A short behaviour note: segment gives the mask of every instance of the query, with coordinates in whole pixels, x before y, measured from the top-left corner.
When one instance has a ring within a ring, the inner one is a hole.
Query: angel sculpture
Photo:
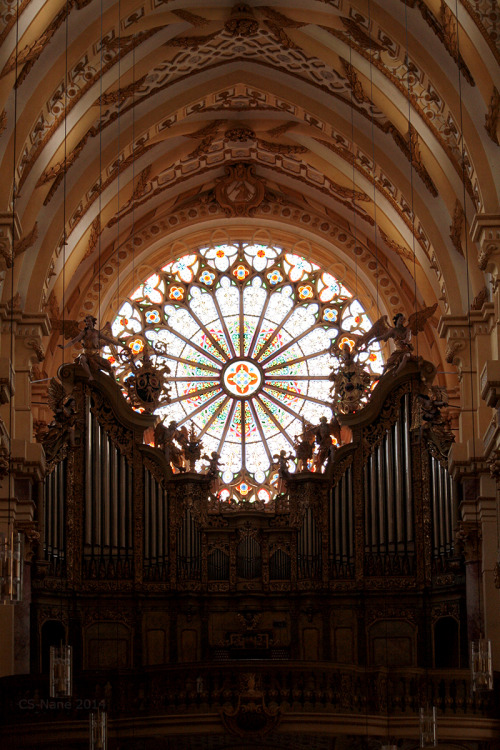
[[[315,427],[315,441],[318,448],[314,460],[314,470],[320,473],[324,463],[331,457],[336,445],[340,445],[341,441],[341,428],[338,420],[334,417],[329,421],[325,415],[320,418],[320,424]],[[334,437],[335,444],[332,439]]]
[[[299,472],[308,470],[309,462],[312,458],[313,454],[314,434],[315,426],[308,424],[302,416],[302,430],[301,434],[296,436],[294,440],[294,445],[297,462],[297,471]]]
[[[110,361],[100,355],[100,351],[104,343],[113,346],[124,346],[118,341],[112,337],[110,328],[106,325],[101,331],[95,328],[97,320],[93,315],[87,315],[84,319],[84,328],[72,339],[65,345],[59,345],[59,348],[64,349],[77,343],[81,343],[83,347],[83,352],[76,357],[75,363],[80,364],[88,376],[90,381],[94,378],[93,374],[100,370],[104,370],[114,378],[114,371]]]
[[[184,426],[178,429],[176,420],[172,420],[167,427],[161,422],[156,425],[154,435],[155,447],[162,449],[168,464],[179,472],[186,472],[184,449],[188,442],[189,438],[187,428]]]
[[[210,481],[210,492],[217,497],[220,489],[220,481],[219,472],[221,468],[220,460],[220,454],[213,450],[209,456],[205,454],[201,458],[209,462],[206,474]]]
[[[392,338],[394,342],[395,349],[385,364],[384,373],[392,371],[395,376],[403,369],[407,362],[414,358],[413,352],[414,348],[411,343],[411,334],[416,335],[423,330],[426,322],[434,313],[437,308],[437,302],[433,305],[410,315],[406,324],[404,313],[397,313],[393,319],[394,326],[390,326],[386,315],[380,317],[374,324],[371,329],[358,339],[355,346],[357,352],[366,347],[373,341],[387,341]]]
[[[449,417],[445,417],[441,412],[441,409],[460,408],[449,405],[448,398],[446,391],[439,386],[430,386],[427,393],[419,393],[416,397],[416,406],[414,424],[412,424],[412,430],[419,430],[420,437],[430,438],[443,458],[447,459],[451,446],[455,439],[453,432],[450,426],[451,421]]]
[[[278,483],[277,487],[279,495],[286,491],[287,487],[286,482],[290,475],[290,472],[288,468],[288,461],[294,458],[292,454],[287,454],[285,450],[281,450],[278,454],[274,454],[275,463],[278,467]]]
[[[75,441],[76,405],[74,397],[66,394],[63,385],[54,377],[49,381],[48,394],[48,403],[54,414],[53,420],[48,424],[48,429],[43,438],[43,445],[48,463],[52,461],[66,444],[73,448]]]

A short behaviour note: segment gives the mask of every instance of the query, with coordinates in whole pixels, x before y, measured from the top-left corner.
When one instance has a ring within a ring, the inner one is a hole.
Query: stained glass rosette
[[[268,502],[276,492],[277,473],[274,456],[282,450],[290,451],[302,429],[302,419],[317,425],[321,416],[331,417],[330,373],[337,364],[335,353],[346,341],[351,344],[372,325],[362,305],[339,280],[304,258],[276,247],[254,244],[208,246],[168,264],[141,284],[123,305],[112,326],[113,335],[126,342],[135,358],[149,345],[161,353],[152,356],[159,366],[170,368],[171,401],[156,411],[167,421],[175,420],[180,425],[192,422],[202,438],[205,454],[216,450],[221,456],[222,499]],[[383,362],[378,343],[366,351],[361,357],[374,375],[381,373]],[[117,361],[117,378],[122,381],[130,375],[130,364]]]

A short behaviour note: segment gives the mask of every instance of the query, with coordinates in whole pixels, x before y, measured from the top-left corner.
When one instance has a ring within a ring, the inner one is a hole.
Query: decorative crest
[[[255,176],[255,168],[251,165],[240,163],[225,167],[226,176],[219,181],[215,187],[215,199],[228,216],[249,216],[263,201],[265,194],[264,183]]]
[[[340,351],[337,351],[341,366],[336,370],[332,369],[330,379],[333,383],[331,393],[333,402],[332,409],[335,413],[349,414],[358,411],[369,392],[372,379],[369,372],[360,363],[356,361],[349,345],[345,342]]]

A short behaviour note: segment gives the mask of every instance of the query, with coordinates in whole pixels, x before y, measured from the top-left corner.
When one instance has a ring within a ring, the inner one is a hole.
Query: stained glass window
[[[205,247],[169,263],[143,282],[123,305],[112,326],[113,334],[128,345],[133,355],[139,357],[146,348],[153,347],[153,360],[170,369],[170,401],[156,410],[167,424],[171,421],[194,428],[201,435],[205,454],[216,451],[221,455],[222,498],[267,500],[276,493],[277,470],[274,457],[282,450],[291,451],[302,430],[302,421],[317,425],[321,416],[331,417],[331,372],[338,364],[336,352],[347,341],[352,346],[357,335],[369,329],[372,324],[359,300],[336,278],[305,258],[277,247],[240,243]],[[375,375],[381,372],[383,361],[378,343],[359,357]],[[118,379],[123,381],[130,373],[130,366],[116,361]]]

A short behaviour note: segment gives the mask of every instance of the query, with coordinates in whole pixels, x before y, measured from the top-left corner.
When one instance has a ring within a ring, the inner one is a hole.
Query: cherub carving
[[[154,436],[155,446],[163,450],[168,464],[171,465],[180,472],[186,472],[184,449],[189,439],[188,429],[184,426],[178,429],[176,420],[172,420],[167,427],[161,422],[155,426]]]
[[[371,329],[358,339],[355,346],[357,351],[367,347],[372,341],[387,341],[392,338],[396,347],[384,366],[384,373],[391,371],[394,375],[398,374],[413,356],[414,346],[410,343],[412,334],[416,335],[423,330],[426,322],[434,313],[437,308],[437,302],[433,305],[410,315],[406,324],[404,313],[397,313],[393,319],[394,326],[390,326],[386,315],[380,317],[374,324]]]
[[[324,416],[320,418],[320,424],[315,427],[315,440],[317,447],[317,452],[314,459],[314,467],[317,472],[320,472],[324,463],[331,457],[334,444],[332,438],[335,438],[336,445],[340,445],[341,441],[341,428],[338,421],[334,416],[329,422],[327,417]]]
[[[293,457],[292,453],[287,455],[286,450],[281,450],[278,454],[274,454],[273,457],[278,468],[278,484],[277,488],[279,494],[285,492],[287,488],[286,482],[290,475],[290,472],[288,468],[288,463]]]
[[[93,374],[100,370],[104,370],[114,378],[114,371],[112,365],[108,360],[101,356],[100,351],[103,345],[106,344],[113,346],[124,346],[112,336],[108,325],[101,330],[95,328],[97,320],[93,315],[87,315],[84,319],[84,328],[72,339],[67,344],[63,345],[59,344],[59,348],[64,349],[77,343],[81,343],[84,351],[75,358],[75,363],[80,364],[83,368],[91,381],[93,378]]]
[[[67,395],[62,384],[54,377],[49,381],[48,394],[48,403],[54,414],[53,420],[48,425],[47,431],[44,435],[42,441],[46,456],[48,462],[52,461],[57,455],[64,445],[75,446],[76,403],[73,395]]]
[[[413,431],[419,429],[420,437],[430,438],[443,458],[447,458],[451,446],[455,439],[453,432],[450,426],[451,419],[445,416],[441,413],[441,409],[459,408],[460,407],[450,407],[446,391],[439,386],[432,386],[428,388],[427,393],[419,393],[416,397],[416,406],[414,422],[412,426]]]
[[[220,460],[220,455],[216,451],[212,451],[209,458],[205,453],[202,457],[202,459],[208,461],[208,465],[206,473],[210,480],[210,490],[213,495],[218,495],[220,488],[220,481],[219,472],[221,468]]]
[[[307,471],[309,462],[312,458],[313,454],[314,434],[314,427],[305,421],[304,417],[302,417],[302,430],[301,434],[296,436],[294,440],[294,445],[297,462],[297,471]]]

